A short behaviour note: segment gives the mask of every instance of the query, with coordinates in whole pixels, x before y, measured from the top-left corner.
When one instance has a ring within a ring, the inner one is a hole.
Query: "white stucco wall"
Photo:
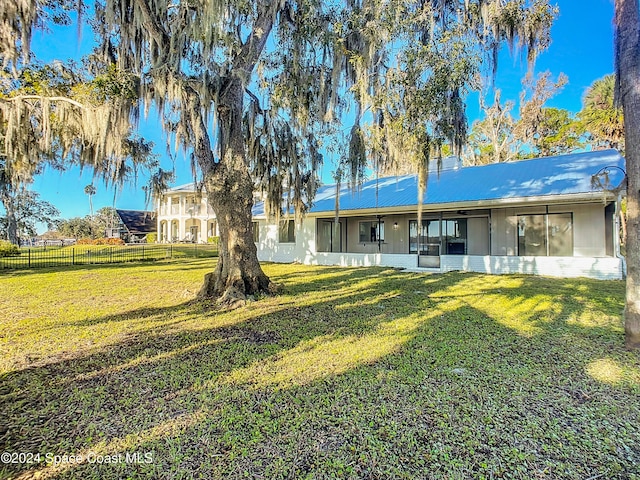
[[[456,270],[495,274],[517,273],[561,277],[586,277],[607,280],[623,278],[623,267],[621,259],[609,257],[521,257],[513,255],[442,255],[440,269],[429,269],[424,271],[437,271],[444,272]],[[259,222],[259,231],[258,256],[260,260],[281,263],[291,263],[295,262],[312,265],[365,266],[383,266],[399,268],[417,269],[417,254],[365,253],[342,253],[316,252],[315,218],[306,218],[301,225],[296,227],[296,243],[279,243],[278,238],[278,230],[276,225],[268,224],[263,220]]]
[[[623,279],[623,264],[619,258],[605,257],[520,257],[513,255],[442,255],[440,268],[427,270],[445,272],[457,270],[493,274],[519,273],[557,277],[586,277],[604,280]],[[412,269],[418,269],[418,255],[382,253],[342,253],[316,252],[315,218],[307,218],[296,229],[296,243],[279,243],[277,226],[268,224],[264,221],[259,222],[260,241],[257,246],[260,261],[283,263],[297,262],[308,265],[337,265],[347,267],[356,267],[381,266]]]
[[[512,274],[517,273],[569,278],[584,277],[605,280],[623,279],[623,264],[619,258],[607,257],[549,257],[489,256],[467,256],[444,255],[441,259],[441,271],[469,271],[493,274]]]

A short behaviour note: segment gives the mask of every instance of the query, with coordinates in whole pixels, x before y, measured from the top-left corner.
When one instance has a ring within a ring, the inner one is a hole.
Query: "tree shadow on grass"
[[[213,315],[215,327],[207,327],[206,322],[197,329],[180,330],[179,323],[204,317],[203,305],[195,303],[186,303],[163,309],[142,309],[80,321],[80,326],[127,320],[142,320],[151,315],[165,315],[165,322],[120,339],[114,344],[101,349],[51,356],[36,366],[3,375],[0,379],[0,403],[5,414],[0,433],[3,449],[28,449],[32,451],[83,451],[99,442],[135,433],[138,429],[160,424],[185,410],[183,402],[174,405],[170,399],[180,394],[188,405],[197,404],[197,393],[189,393],[193,386],[216,378],[222,373],[234,370],[292,347],[300,342],[327,335],[346,335],[375,327],[384,318],[370,315],[360,321],[350,321],[350,311],[333,316],[332,309],[346,301],[365,302],[375,293],[384,293],[379,285],[376,291],[366,288],[356,289],[350,297],[324,302],[322,311],[315,312],[304,308],[275,306],[273,313],[262,314],[259,302],[255,304],[259,311],[252,312],[251,307],[222,315]],[[361,272],[331,270],[333,285],[372,278]],[[310,289],[320,288],[312,281],[306,286]]]
[[[372,478],[464,478],[508,472],[526,477],[557,464],[575,468],[566,478],[580,478],[592,453],[613,475],[631,467],[618,450],[628,440],[638,439],[638,408],[622,408],[634,398],[633,386],[608,384],[588,376],[586,367],[607,353],[625,368],[638,367],[637,358],[622,352],[620,331],[567,321],[589,310],[595,315],[614,315],[620,292],[609,295],[589,285],[584,300],[548,310],[535,308],[521,292],[547,290],[537,303],[570,296],[576,285],[524,277],[512,287],[506,282],[490,285],[486,276],[452,274],[426,277],[379,269],[340,270],[319,268],[312,279],[293,275],[280,304],[265,314],[259,302],[194,330],[177,328],[180,321],[168,332],[157,326],[95,352],[0,376],[0,401],[5,416],[0,431],[0,447],[7,451],[83,453],[153,452],[154,463],[83,464],[47,471],[56,478],[235,478],[258,475],[268,478],[333,477]],[[201,305],[186,303],[166,312],[168,325],[173,317],[204,318]],[[510,315],[499,308],[529,314],[523,323],[533,328],[524,332],[504,320]],[[605,401],[618,416],[597,406]],[[625,435],[615,434],[621,424],[627,425]],[[128,312],[144,319],[145,309]],[[105,315],[97,323],[119,320]],[[570,460],[575,451],[586,457]],[[626,453],[637,460],[637,449]],[[624,423],[635,420],[635,430]],[[574,447],[584,441],[589,448]],[[349,287],[345,293],[331,292]],[[7,469],[4,474],[21,474]]]

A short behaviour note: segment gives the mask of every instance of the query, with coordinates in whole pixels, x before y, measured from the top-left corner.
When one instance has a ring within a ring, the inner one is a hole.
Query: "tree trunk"
[[[640,17],[638,0],[615,0],[615,21],[617,34],[616,53],[620,99],[623,108],[625,127],[626,162],[628,179],[627,192],[627,242],[626,246],[627,264],[625,319],[625,340],[628,348],[640,348]]]
[[[274,293],[276,288],[262,270],[257,257],[257,249],[253,240],[252,225],[252,214],[254,185],[250,174],[245,152],[245,141],[242,129],[242,121],[244,89],[239,79],[228,86],[225,96],[220,101],[218,109],[218,118],[222,133],[220,138],[222,161],[215,163],[205,157],[212,155],[208,139],[196,147],[196,153],[202,167],[203,160],[209,167],[203,170],[208,200],[216,215],[220,231],[218,263],[213,273],[206,275],[204,284],[199,294],[200,298],[217,298],[219,303],[228,308],[234,308],[243,304],[248,296],[263,293]]]
[[[263,293],[274,293],[275,289],[270,280],[262,270],[257,257],[257,249],[253,240],[251,216],[253,185],[249,177],[237,172],[227,172],[225,185],[234,185],[234,191],[224,191],[214,184],[215,178],[206,183],[209,201],[215,211],[220,231],[218,262],[214,272],[206,275],[204,284],[200,292],[200,298],[217,298],[219,303],[230,308],[242,305],[248,296]]]
[[[279,10],[274,8],[269,2],[265,2],[248,38],[235,58],[227,75],[221,79],[220,95],[216,103],[221,161],[214,159],[207,127],[203,115],[199,94],[188,85],[185,90],[188,100],[185,111],[189,115],[188,121],[195,138],[194,154],[203,174],[208,200],[216,215],[220,231],[218,263],[213,273],[207,274],[199,294],[199,298],[215,298],[223,307],[232,308],[243,305],[248,296],[264,293],[274,293],[278,289],[263,272],[257,257],[257,248],[253,241],[252,224],[252,213],[254,185],[246,155],[246,144],[243,127],[245,83],[249,73],[253,71],[263,51]]]
[[[13,199],[6,187],[2,186],[0,190],[0,200],[2,203],[6,213],[7,229],[7,239],[11,244],[19,245],[17,222],[15,214],[15,207]]]

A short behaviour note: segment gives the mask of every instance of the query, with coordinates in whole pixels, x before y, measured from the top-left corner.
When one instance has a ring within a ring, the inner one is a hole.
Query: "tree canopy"
[[[37,236],[37,223],[43,223],[50,229],[55,226],[60,213],[56,207],[47,201],[41,200],[38,193],[26,189],[22,189],[16,192],[12,192],[6,198],[2,198],[2,205],[11,204],[10,210],[5,208],[4,215],[0,215],[0,238],[8,240],[14,243]],[[4,193],[0,191],[0,197],[5,197]],[[9,231],[15,227],[15,232]],[[13,219],[8,218],[13,215]]]
[[[519,116],[514,117],[512,113],[516,102],[509,100],[502,104],[499,89],[495,93],[494,103],[488,107],[483,97],[480,102],[485,118],[474,122],[465,155],[466,163],[477,164],[508,161],[533,157],[566,154],[586,147],[595,150],[607,148],[619,149],[624,155],[624,126],[622,110],[614,104],[614,74],[595,80],[585,93],[581,110],[577,114],[564,109],[549,107],[545,105],[568,80],[561,75],[555,82],[551,80],[549,72],[545,72],[534,82],[524,80],[525,87],[520,96]]]
[[[611,74],[595,81],[586,92],[583,101],[583,107],[580,113],[579,117],[590,137],[589,141],[597,148],[614,148],[624,152],[624,122],[622,109],[615,102],[615,75]]]
[[[207,280],[202,295],[243,297],[245,293],[271,290],[270,282],[259,267],[252,238],[250,211],[255,188],[266,194],[267,211],[278,217],[284,204],[293,208],[299,221],[314,196],[322,150],[334,132],[348,130],[346,155],[339,168],[354,185],[363,177],[367,165],[388,170],[410,163],[425,187],[428,161],[447,143],[457,153],[467,137],[463,101],[477,74],[495,71],[498,50],[503,43],[525,51],[529,63],[549,42],[549,30],[556,11],[546,0],[360,0],[328,1],[310,0],[244,1],[100,0],[91,13],[98,44],[92,58],[104,73],[90,79],[89,100],[96,94],[110,100],[102,118],[93,117],[103,103],[84,109],[70,109],[71,102],[60,102],[64,123],[74,124],[76,116],[84,115],[97,134],[83,142],[77,153],[86,163],[116,155],[128,121],[138,116],[138,108],[157,108],[170,143],[186,152],[199,171],[221,228],[220,256],[215,274]],[[2,21],[0,46],[5,64],[20,65],[24,62],[31,26],[48,5],[26,2],[17,22]],[[10,141],[4,143],[8,158],[21,154]],[[61,10],[83,7],[61,0],[52,3]]]

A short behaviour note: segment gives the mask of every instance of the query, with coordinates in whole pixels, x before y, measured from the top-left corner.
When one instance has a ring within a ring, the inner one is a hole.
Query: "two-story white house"
[[[218,236],[218,226],[214,212],[208,204],[205,190],[198,192],[193,183],[170,188],[156,201],[158,242],[163,243],[181,242],[206,243],[208,238]]]

